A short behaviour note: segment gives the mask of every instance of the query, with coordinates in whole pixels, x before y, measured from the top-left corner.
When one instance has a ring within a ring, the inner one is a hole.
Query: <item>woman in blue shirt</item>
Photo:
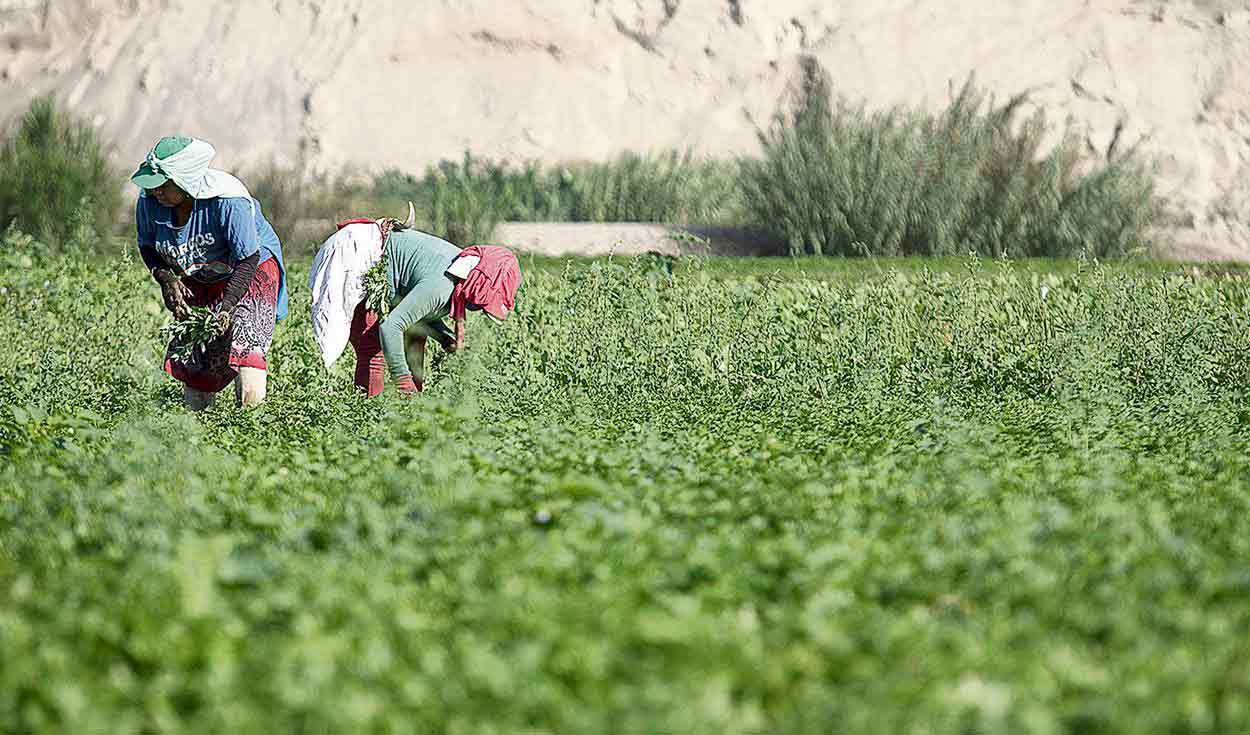
[[[190,351],[190,357],[172,340],[166,354],[165,371],[184,384],[184,399],[189,408],[199,411],[211,405],[216,394],[234,381],[239,404],[247,406],[259,404],[265,398],[269,351],[277,321],[285,317],[287,309],[285,278],[280,241],[261,211],[260,205],[237,178],[209,167],[216,150],[207,142],[185,137],[167,137],[160,140],[130,179],[142,190],[135,206],[139,252],[161,289],[165,305],[177,320],[185,319],[193,307],[206,307],[212,314],[218,336],[207,345]]]

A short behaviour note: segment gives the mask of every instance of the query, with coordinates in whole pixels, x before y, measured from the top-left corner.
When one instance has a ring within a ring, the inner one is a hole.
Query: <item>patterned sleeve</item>
[[[259,252],[260,248],[260,239],[256,222],[256,206],[250,198],[234,197],[221,200],[220,211],[221,220],[220,229],[223,235],[233,263],[237,263]]]

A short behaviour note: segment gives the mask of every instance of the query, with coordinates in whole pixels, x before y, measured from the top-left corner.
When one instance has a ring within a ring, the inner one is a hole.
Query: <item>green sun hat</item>
[[[193,142],[192,138],[183,136],[168,136],[160,139],[149,154],[147,158],[130,178],[135,185],[145,190],[158,188],[168,181],[169,177],[161,171],[159,161],[167,158],[181,151]]]

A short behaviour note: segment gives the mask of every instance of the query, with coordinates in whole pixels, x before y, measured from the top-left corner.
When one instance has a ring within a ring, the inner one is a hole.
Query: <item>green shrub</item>
[[[243,179],[282,241],[284,253],[295,257],[313,252],[333,229],[334,222],[361,216],[378,217],[385,215],[400,216],[407,206],[400,202],[375,202],[365,178],[346,168],[335,176],[312,173],[303,165],[287,166],[271,161],[246,173]]]
[[[0,228],[13,224],[55,246],[90,246],[100,239],[121,208],[124,177],[108,163],[103,144],[92,127],[59,109],[52,98],[37,98],[0,149]]]
[[[1047,120],[1042,110],[1023,120],[1019,114],[1028,98],[1021,94],[1000,105],[968,81],[946,110],[938,115],[904,109],[870,113],[860,106],[827,103],[827,88],[817,84],[808,92],[816,98],[791,119],[780,122],[762,136],[763,158],[742,161],[743,189],[749,220],[786,240],[792,254],[867,255],[952,255],[972,251],[987,255],[1068,256],[1083,254],[1110,257],[1126,255],[1147,245],[1149,231],[1160,215],[1149,171],[1135,151],[1111,151],[1097,161],[1084,157],[1074,136],[1065,134],[1055,146],[1046,150]]]
[[[693,224],[719,223],[731,218],[737,191],[734,168],[722,162],[697,160],[688,152],[683,154],[673,151],[665,154],[650,156],[626,153],[609,162],[573,166],[561,172],[570,194],[567,220],[589,222],[621,221]]]
[[[501,220],[505,205],[500,193],[506,190],[503,170],[497,165],[482,165],[466,152],[461,165],[445,164],[428,172],[425,181],[425,204],[422,208],[426,221],[423,229],[460,246],[466,246],[492,238],[496,226]]]
[[[532,162],[518,166],[477,158],[468,153],[458,162],[446,161],[430,168],[420,178],[393,168],[375,178],[372,200],[395,207],[410,199],[438,234],[461,228],[476,238],[488,237],[495,224],[502,221],[606,222],[725,223],[737,217],[738,192],[737,169],[732,163],[696,159],[691,153],[670,152],[656,155],[625,153],[607,162],[578,162],[548,167]]]

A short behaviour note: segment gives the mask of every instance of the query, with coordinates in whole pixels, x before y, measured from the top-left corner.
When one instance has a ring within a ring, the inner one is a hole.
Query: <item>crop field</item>
[[[308,328],[307,262],[292,264],[292,317],[278,326],[268,403],[250,412],[224,402],[201,416],[184,412],[176,385],[160,373],[160,295],[134,257],[49,256],[8,242],[0,261],[0,733],[717,733],[1247,733],[1250,723],[1250,283],[1238,274],[1200,279],[1173,266],[981,261],[529,261],[516,316],[501,326],[470,318],[468,352],[436,361],[426,394],[368,401],[352,392],[348,356],[326,373]]]

